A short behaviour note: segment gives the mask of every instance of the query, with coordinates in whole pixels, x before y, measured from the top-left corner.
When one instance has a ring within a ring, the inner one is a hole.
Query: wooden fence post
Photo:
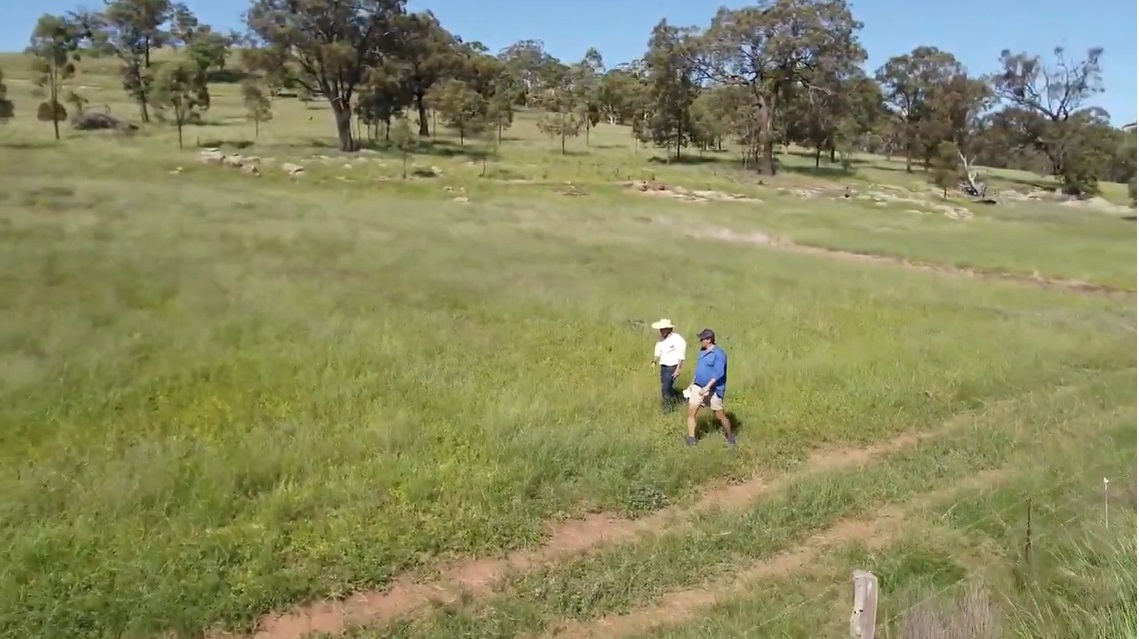
[[[875,575],[867,571],[855,570],[853,574],[854,594],[852,615],[850,621],[850,634],[853,639],[874,639],[876,622],[878,582]]]

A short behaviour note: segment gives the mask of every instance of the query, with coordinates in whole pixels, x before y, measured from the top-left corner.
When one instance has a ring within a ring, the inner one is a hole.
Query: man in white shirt
[[[655,344],[652,367],[659,368],[660,377],[662,410],[669,413],[678,403],[679,394],[674,387],[674,382],[683,367],[686,351],[686,342],[674,329],[672,322],[666,318],[653,323],[652,328],[660,331],[660,340]]]

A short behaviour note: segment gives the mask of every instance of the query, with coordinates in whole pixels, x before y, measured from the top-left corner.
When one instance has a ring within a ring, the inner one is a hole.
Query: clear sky
[[[893,55],[904,53],[923,43],[951,51],[975,74],[994,71],[1001,49],[1046,54],[1059,44],[1078,55],[1091,46],[1104,46],[1104,83],[1107,90],[1097,102],[1109,111],[1116,125],[1136,121],[1136,3],[1132,0],[1083,0],[1089,4],[1061,0],[853,0],[854,13],[865,25],[860,37],[869,54],[868,69],[872,71]],[[678,25],[705,26],[720,5],[741,6],[745,3],[719,0],[461,0],[409,0],[412,10],[432,9],[448,29],[468,40],[480,40],[494,52],[520,39],[542,39],[549,52],[566,61],[578,60],[589,46],[599,48],[608,67],[643,54],[651,27],[663,17]],[[63,12],[81,4],[98,7],[100,0],[43,0],[28,4],[7,1],[0,27],[0,50],[22,50],[36,17],[43,12]],[[246,3],[242,0],[188,0],[187,5],[205,21],[220,28],[239,28]]]

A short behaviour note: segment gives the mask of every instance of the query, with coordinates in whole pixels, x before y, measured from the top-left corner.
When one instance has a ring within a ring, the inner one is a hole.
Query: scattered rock
[[[230,155],[226,155],[216,148],[207,148],[199,151],[199,161],[205,164],[239,169],[244,174],[255,176],[260,176],[260,172],[256,165],[262,160],[255,156],[244,157],[239,154]]]
[[[935,204],[932,208],[936,211],[941,213],[950,218],[960,220],[972,219],[973,215],[971,211],[965,208],[946,204]]]
[[[292,163],[283,163],[281,166],[282,171],[291,176],[299,176],[304,174],[305,170],[303,166]]]
[[[924,205],[928,203],[928,199],[915,197],[907,195],[898,195],[878,190],[874,190],[857,197],[860,199],[870,199],[879,204],[890,203],[904,203]],[[892,190],[899,190],[910,193],[898,187],[888,187]]]
[[[1001,200],[1024,202],[1036,202],[1045,201],[1059,204],[1063,206],[1077,208],[1085,208],[1107,213],[1120,214],[1127,214],[1135,211],[1130,207],[1110,202],[1099,196],[1087,197],[1083,198],[1064,194],[1058,190],[1051,190],[1038,188],[1027,192],[1014,190],[1006,190],[999,192],[998,196]],[[990,203],[982,199],[981,203]]]
[[[226,156],[217,149],[204,149],[199,154],[199,161],[206,164],[222,165]]]
[[[179,166],[172,170],[167,173],[174,175],[175,174],[179,174],[183,171],[183,167]]]
[[[460,197],[456,197],[451,201],[462,203],[469,202],[468,198],[464,196],[458,196]]]
[[[789,193],[804,198],[813,198],[823,193],[822,189],[804,188],[794,188],[790,189],[786,188],[779,188],[778,190],[785,193]]]
[[[671,187],[656,181],[635,180],[619,183],[620,185],[648,195],[662,196],[684,201],[700,203],[711,201],[728,201],[758,203],[762,203],[761,200],[737,193],[725,193],[709,190],[690,190],[683,187],[675,186]]]
[[[1099,196],[1094,196],[1086,199],[1071,199],[1061,202],[1061,205],[1069,207],[1086,208],[1111,213],[1124,214],[1133,213],[1134,209],[1129,207],[1112,203]]]

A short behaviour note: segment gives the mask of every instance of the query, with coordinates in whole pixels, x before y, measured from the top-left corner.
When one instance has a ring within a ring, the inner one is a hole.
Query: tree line
[[[600,52],[591,48],[577,61],[558,60],[537,40],[522,40],[496,53],[445,28],[431,12],[408,13],[405,0],[252,0],[244,17],[245,33],[221,33],[200,22],[184,4],[167,0],[107,0],[102,10],[43,16],[33,30],[30,47],[44,100],[36,116],[57,126],[66,116],[65,101],[82,111],[83,98],[65,88],[80,56],[112,56],[118,60],[123,89],[137,105],[141,122],[150,122],[153,109],[182,129],[209,108],[209,82],[237,58],[243,80],[242,95],[255,126],[271,118],[272,99],[291,96],[328,101],[341,151],[357,150],[361,137],[388,140],[416,115],[418,136],[429,136],[429,114],[464,140],[479,135],[498,143],[520,107],[541,112],[537,126],[564,150],[567,138],[585,136],[602,121],[629,126],[634,143],[650,143],[681,159],[686,148],[715,153],[734,142],[745,165],[770,176],[778,171],[776,148],[791,143],[814,150],[815,160],[849,164],[852,153],[867,152],[905,159],[906,171],[954,169],[974,191],[980,190],[974,165],[1023,169],[1055,177],[1067,193],[1095,192],[1097,181],[1135,182],[1136,132],[1117,130],[1093,100],[1102,92],[1102,47],[1074,57],[1060,47],[1046,55],[1003,51],[983,74],[970,71],[950,52],[926,45],[893,57],[871,74],[862,67],[868,55],[857,37],[862,27],[845,0],[765,0],[737,9],[720,9],[704,27],[682,27],[663,20],[653,28],[641,58],[607,67]],[[168,46],[182,51],[174,62],[155,65],[151,54]],[[0,119],[14,115],[0,76]]]

